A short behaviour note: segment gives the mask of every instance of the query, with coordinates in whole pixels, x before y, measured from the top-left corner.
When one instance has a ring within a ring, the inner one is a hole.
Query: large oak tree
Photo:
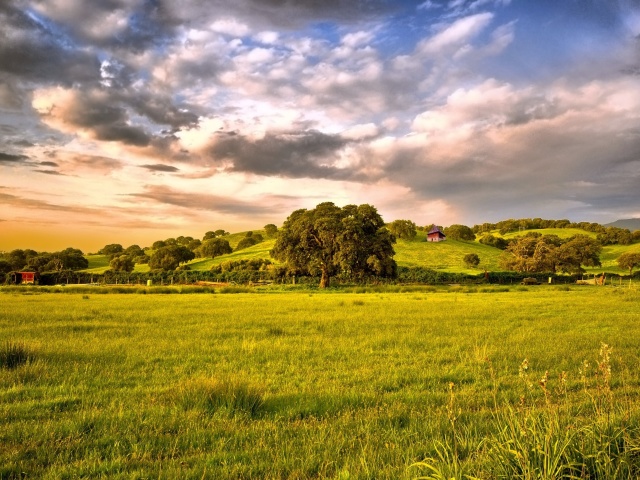
[[[384,226],[384,222],[374,207],[368,204],[339,207],[330,202],[318,204],[313,210],[301,209],[293,212],[278,231],[275,245],[271,253],[272,257],[287,264],[291,270],[312,275],[321,274],[320,288],[328,287],[332,276],[343,274],[351,278],[360,279],[371,276],[393,277],[396,273],[396,263],[393,259],[395,238]]]

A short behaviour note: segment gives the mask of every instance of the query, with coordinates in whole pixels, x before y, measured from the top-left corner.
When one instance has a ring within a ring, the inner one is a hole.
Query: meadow
[[[640,472],[640,350],[640,291],[628,288],[544,287],[367,287],[329,291],[232,290],[191,290],[200,294],[165,295],[141,288],[138,294],[92,294],[90,289],[66,288],[57,294],[38,287],[0,291],[0,478],[193,478],[246,479],[569,478],[636,478]],[[26,353],[20,363],[10,365],[7,359],[14,349]]]

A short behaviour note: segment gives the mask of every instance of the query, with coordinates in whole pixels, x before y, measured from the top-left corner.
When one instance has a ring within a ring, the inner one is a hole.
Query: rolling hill
[[[640,218],[633,218],[629,219],[621,219],[603,226],[607,227],[615,227],[627,229],[631,231],[640,230]]]
[[[477,241],[459,241],[450,239],[444,242],[432,243],[426,241],[424,232],[419,232],[413,240],[398,240],[394,247],[396,254],[394,258],[399,266],[409,267],[418,266],[445,272],[478,274],[484,271],[500,271],[499,260],[503,252],[496,248],[482,244]],[[195,271],[208,271],[213,266],[229,261],[262,258],[273,260],[269,254],[275,243],[275,239],[268,239],[262,230],[254,230],[254,233],[260,233],[266,239],[251,247],[214,258],[197,258],[187,264]],[[586,268],[588,274],[604,273],[627,274],[626,270],[619,269],[615,260],[624,252],[640,252],[640,243],[626,246],[616,245],[603,247],[601,257],[602,267]],[[531,230],[544,235],[556,235],[563,239],[579,234],[595,237],[594,233],[578,229],[554,229]],[[86,271],[97,274],[102,273],[109,268],[108,257],[103,255],[88,255],[89,267]],[[462,259],[469,253],[476,253],[481,261],[477,268],[466,267]],[[238,232],[225,237],[233,248],[246,236],[246,232]],[[523,235],[529,231],[508,233],[502,237],[509,239]],[[149,271],[148,265],[136,265],[134,272],[144,272]],[[497,231],[491,233],[495,236],[500,236]]]

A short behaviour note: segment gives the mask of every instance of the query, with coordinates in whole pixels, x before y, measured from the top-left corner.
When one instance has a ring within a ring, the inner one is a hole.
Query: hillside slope
[[[419,232],[414,240],[399,240],[394,246],[396,254],[394,258],[400,267],[422,267],[446,272],[478,274],[484,271],[500,271],[499,260],[503,252],[493,247],[481,244],[477,241],[459,241],[450,239],[443,242],[434,243],[426,241],[424,232]],[[254,233],[261,233],[266,239],[254,246],[214,258],[197,258],[188,263],[192,271],[209,271],[211,267],[225,262],[261,258],[268,259],[277,264],[270,256],[269,252],[274,247],[275,239],[266,238],[263,231],[255,229]],[[629,273],[617,267],[616,259],[624,252],[640,252],[640,243],[627,246],[616,245],[603,247],[601,257],[602,267],[586,268],[589,275],[604,272],[622,274]],[[563,239],[579,234],[595,237],[594,233],[576,229],[540,229],[506,234],[503,238],[510,239],[534,231],[543,235],[556,235]],[[89,267],[86,271],[97,274],[102,273],[109,268],[108,257],[103,255],[88,255]],[[469,268],[463,263],[464,256],[474,252],[481,259],[478,268]],[[225,237],[233,248],[246,236],[246,232],[238,232]],[[136,265],[134,272],[144,272],[149,271],[148,265]],[[490,232],[495,236],[501,236],[496,232]]]

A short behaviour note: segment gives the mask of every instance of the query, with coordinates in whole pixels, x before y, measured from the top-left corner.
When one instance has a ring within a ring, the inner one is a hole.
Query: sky
[[[622,218],[640,217],[640,0],[179,0],[1,0],[0,5],[0,251],[23,247],[48,252],[68,247],[94,251],[109,243],[149,245],[155,240],[183,235],[200,238],[209,230],[245,231],[273,223],[280,226],[292,211],[326,202],[374,205],[387,222],[406,218],[420,225],[476,224],[514,218],[542,218],[605,223]]]

